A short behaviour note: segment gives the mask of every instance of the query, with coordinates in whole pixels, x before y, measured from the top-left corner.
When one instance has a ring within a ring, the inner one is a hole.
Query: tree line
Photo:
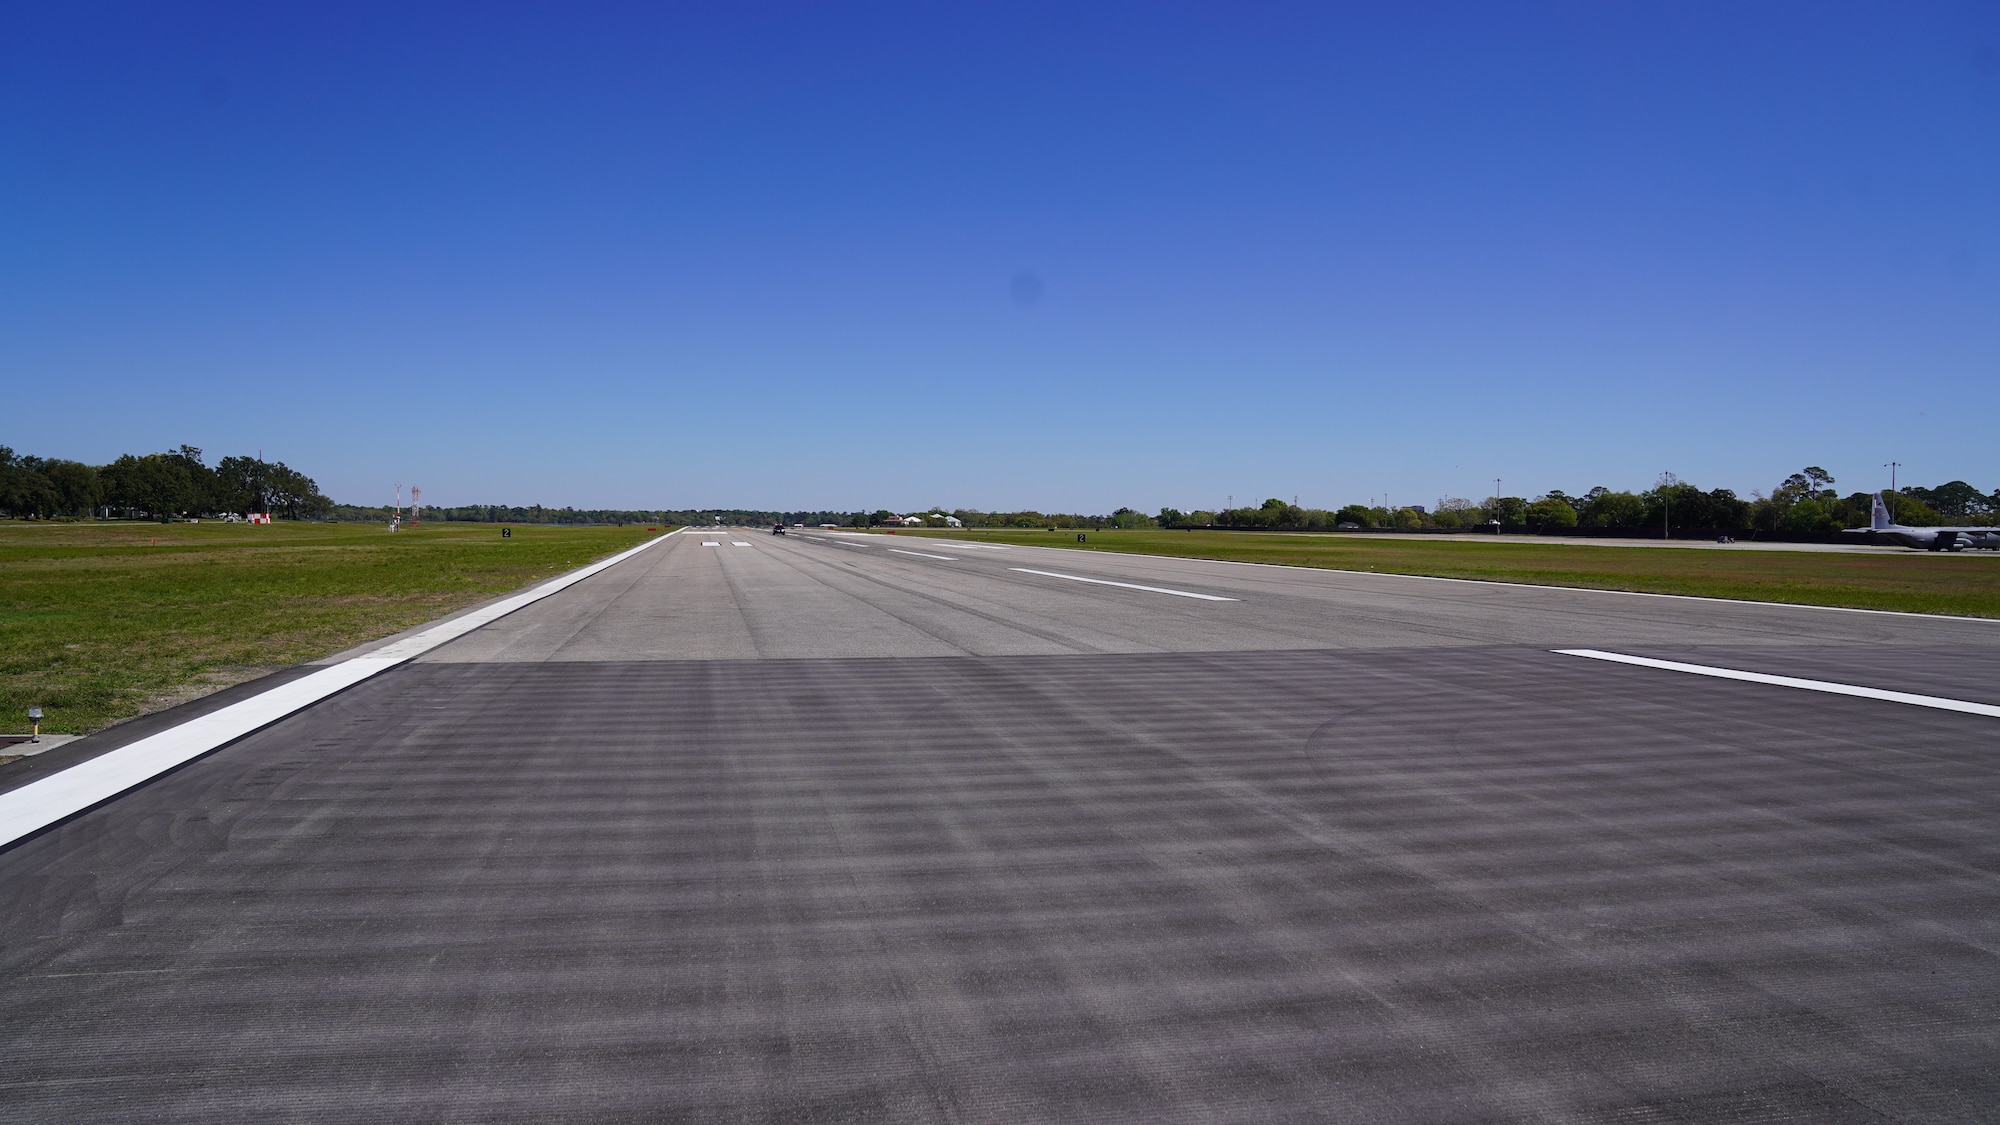
[[[108,464],[92,465],[77,461],[16,454],[12,448],[0,445],[0,514],[16,518],[116,517],[166,520],[235,514],[270,513],[292,519],[323,518],[333,506],[312,479],[283,464],[250,457],[224,457],[213,468],[205,464],[202,449],[184,444],[169,452],[121,456]]]
[[[1273,497],[1254,507],[1184,511],[1168,507],[1151,516],[1126,506],[1107,514],[1045,512],[1037,510],[989,511],[936,505],[903,514],[893,510],[792,512],[712,509],[660,513],[668,523],[691,525],[722,523],[750,525],[777,522],[854,527],[902,526],[911,515],[932,527],[949,527],[948,515],[967,528],[1062,529],[1082,530],[1210,527],[1285,530],[1383,529],[1448,530],[1501,527],[1543,530],[1594,528],[1648,533],[1662,530],[1820,532],[1868,526],[1872,505],[1871,493],[1839,494],[1832,475],[1813,465],[1746,499],[1727,488],[1705,489],[1664,472],[1650,489],[1634,492],[1598,486],[1576,495],[1554,489],[1534,497],[1442,498],[1433,507],[1351,504],[1335,510],[1303,507]],[[1884,493],[1896,521],[1911,526],[2000,524],[2000,488],[1985,494],[1961,480],[1932,488],[1910,487]]]
[[[1534,497],[1494,496],[1478,501],[1460,497],[1440,498],[1434,506],[1355,504],[1332,510],[1304,507],[1272,497],[1259,505],[1227,509],[1182,511],[1168,506],[1151,516],[1123,507],[1108,515],[1057,514],[1034,511],[998,512],[932,507],[916,514],[949,513],[967,527],[1012,528],[1232,528],[1286,530],[1378,529],[1449,530],[1500,527],[1552,530],[1590,528],[1639,532],[1682,531],[1818,533],[1868,526],[1872,510],[1872,493],[1839,494],[1834,477],[1819,466],[1810,466],[1745,499],[1728,488],[1705,489],[1664,472],[1650,489],[1634,492],[1598,486],[1577,495],[1554,489]],[[1883,491],[1893,519],[1908,526],[2000,525],[2000,488],[1985,493],[1962,480],[1935,486]],[[899,517],[885,510],[831,522],[856,525],[890,523]],[[942,519],[925,519],[928,525],[944,525]]]
[[[1531,498],[1498,495],[1477,502],[1464,498],[1443,497],[1432,507],[1354,504],[1332,511],[1300,507],[1273,497],[1259,506],[1216,511],[1163,510],[1151,522],[1162,527],[1230,527],[1314,530],[1339,528],[1454,529],[1499,526],[1538,529],[1595,528],[1643,531],[1682,529],[1722,532],[1825,532],[1869,526],[1873,494],[1862,492],[1840,495],[1833,475],[1815,465],[1787,477],[1768,492],[1756,491],[1747,500],[1726,487],[1708,490],[1664,472],[1652,488],[1641,492],[1617,491],[1599,485],[1577,496],[1555,489]],[[2000,525],[2000,488],[1986,493],[1959,479],[1933,488],[1911,487],[1883,493],[1895,521],[1909,526]]]
[[[1168,507],[1151,516],[1124,506],[1108,514],[1057,513],[1028,510],[996,512],[935,506],[913,513],[930,526],[948,526],[947,514],[969,528],[1129,529],[1202,527],[1330,530],[1339,528],[1456,529],[1506,527],[1548,530],[1595,528],[1636,531],[1824,532],[1869,525],[1872,497],[1863,491],[1841,495],[1827,470],[1812,465],[1745,499],[1727,488],[1704,490],[1667,472],[1644,492],[1616,491],[1600,485],[1575,496],[1558,489],[1527,497],[1441,498],[1433,507],[1353,504],[1333,510],[1305,507],[1273,498],[1253,507],[1184,511]],[[284,464],[247,457],[225,457],[211,469],[199,448],[183,445],[170,452],[122,456],[105,466],[20,454],[0,445],[0,515],[28,518],[107,516],[162,519],[268,512],[288,518],[387,523],[392,507],[333,504],[312,480]],[[546,524],[750,525],[780,522],[850,527],[901,526],[909,514],[886,509],[870,511],[713,509],[645,510],[556,508],[539,505],[423,506],[423,521]],[[1986,493],[1960,479],[1934,487],[1909,487],[1883,493],[1896,521],[1911,526],[2000,525],[2000,488]]]

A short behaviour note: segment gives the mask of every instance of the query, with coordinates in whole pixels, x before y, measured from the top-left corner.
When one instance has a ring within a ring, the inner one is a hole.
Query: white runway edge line
[[[2000,706],[1817,680],[1775,675],[1634,656],[1592,649],[1552,650],[1559,654],[1726,679],[1879,700],[1990,717],[2000,717]]]
[[[892,548],[888,548],[889,553],[893,553],[946,561],[959,561],[956,557],[938,555],[921,552]]]
[[[80,763],[61,772],[0,795],[0,847],[140,785],[157,776],[509,614],[570,587],[678,534],[672,531],[613,556],[375,650],[318,671]]]
[[[1240,599],[1137,584],[1093,578],[1027,568],[1009,567],[1012,571],[1088,583],[1170,595],[1207,601],[1222,602],[1234,602]]]

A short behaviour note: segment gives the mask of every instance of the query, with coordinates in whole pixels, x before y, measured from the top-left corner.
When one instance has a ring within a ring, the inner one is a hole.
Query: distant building
[[[910,515],[900,518],[899,522],[906,526],[922,526],[925,522],[924,516]]]

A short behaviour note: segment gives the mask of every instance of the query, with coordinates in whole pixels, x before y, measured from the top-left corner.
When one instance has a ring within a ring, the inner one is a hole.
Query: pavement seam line
[[[527,606],[547,598],[679,534],[675,531],[660,535],[637,546],[418,633],[153,734],[0,795],[0,848],[139,786],[167,772]]]
[[[1635,656],[1593,649],[1560,649],[1551,651],[1558,654],[1733,680],[1899,703],[1989,717],[2000,717],[2000,706],[1926,695],[1802,678],[1777,675]]]

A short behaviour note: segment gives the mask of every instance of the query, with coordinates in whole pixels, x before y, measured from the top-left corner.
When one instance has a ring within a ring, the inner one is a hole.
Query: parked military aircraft
[[[2000,527],[1910,527],[1894,523],[1880,491],[1873,496],[1870,528],[1846,529],[1850,532],[1882,537],[1910,548],[1937,551],[1957,551],[1967,547],[1983,549],[2000,549]]]

